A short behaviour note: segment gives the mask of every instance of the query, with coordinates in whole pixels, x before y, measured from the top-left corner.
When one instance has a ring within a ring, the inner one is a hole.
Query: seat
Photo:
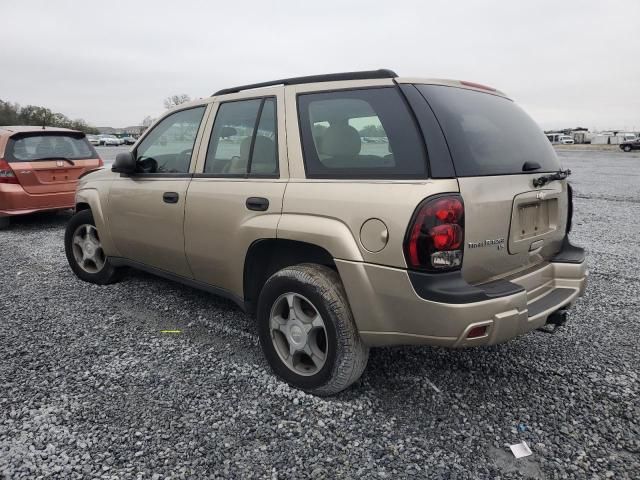
[[[252,164],[252,173],[261,174],[272,174],[276,172],[277,163],[276,162],[276,154],[275,142],[267,136],[258,135],[255,140]],[[227,173],[230,174],[246,174],[248,161],[250,150],[252,137],[247,137],[240,143],[240,156],[231,160]]]
[[[362,145],[362,141],[359,133],[356,129],[345,122],[339,123],[332,123],[330,127],[325,131],[322,140],[322,153],[331,157],[336,157],[341,158],[350,157],[355,160],[355,157],[359,155]]]
[[[54,149],[52,143],[49,138],[43,138],[39,143],[36,148],[36,153],[35,151],[36,158],[44,158],[49,157],[54,155]]]
[[[276,147],[274,140],[265,136],[257,135],[255,141],[251,169],[251,173],[267,175],[265,174],[274,174],[277,170]]]
[[[73,157],[74,153],[71,145],[68,140],[61,138],[57,138],[55,142],[55,146],[53,151],[55,156],[60,157],[68,158],[69,157]]]

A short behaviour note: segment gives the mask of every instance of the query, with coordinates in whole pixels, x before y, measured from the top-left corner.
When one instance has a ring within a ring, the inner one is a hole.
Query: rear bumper
[[[10,216],[27,214],[39,211],[53,210],[73,208],[75,192],[64,192],[40,194],[30,194],[24,190],[22,186],[18,184],[0,184],[0,216]]]
[[[422,344],[452,347],[466,347],[501,343],[545,325],[550,314],[569,306],[585,292],[588,275],[583,253],[580,259],[573,255],[567,263],[560,255],[549,262],[507,279],[478,286],[471,286],[463,282],[439,288],[435,285],[427,291],[437,293],[429,297],[417,289],[406,270],[363,263],[335,260],[343,280],[352,311],[362,339],[370,346],[410,344]],[[474,338],[466,338],[474,327],[486,327],[484,335]]]

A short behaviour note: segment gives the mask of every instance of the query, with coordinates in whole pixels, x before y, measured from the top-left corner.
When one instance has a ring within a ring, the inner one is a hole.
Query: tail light
[[[573,190],[570,184],[567,182],[568,205],[567,219],[566,228],[566,234],[570,233],[572,227],[573,209]]]
[[[448,271],[458,269],[462,266],[464,238],[464,205],[462,199],[459,195],[447,194],[426,199],[419,205],[414,214],[404,241],[404,253],[409,268],[430,271]]]
[[[104,165],[104,161],[100,158],[98,158],[98,167],[103,167]]]
[[[15,174],[6,160],[0,158],[0,184],[19,184],[18,179]]]

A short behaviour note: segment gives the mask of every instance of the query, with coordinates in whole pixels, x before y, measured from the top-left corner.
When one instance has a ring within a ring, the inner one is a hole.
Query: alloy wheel
[[[299,375],[310,376],[319,372],[325,364],[327,355],[327,334],[324,321],[317,308],[305,297],[297,293],[290,292],[282,295],[274,302],[270,314],[269,326],[272,343],[279,357],[288,368]]]
[[[72,248],[75,260],[80,267],[88,273],[94,274],[100,272],[105,265],[106,257],[100,241],[96,227],[90,224],[83,224],[76,229],[72,238]]]

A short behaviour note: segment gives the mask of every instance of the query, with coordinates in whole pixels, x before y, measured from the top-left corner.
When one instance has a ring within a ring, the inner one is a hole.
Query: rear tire
[[[623,150],[626,152],[630,152],[632,150],[630,146],[626,145],[628,146],[624,146]]]
[[[121,276],[121,271],[112,265],[103,250],[91,211],[87,209],[76,213],[67,224],[65,232],[65,251],[67,259],[71,268],[78,278],[87,282],[102,285],[110,284],[119,280]]]
[[[290,385],[316,395],[326,396],[335,394],[347,388],[360,378],[367,364],[369,349],[361,340],[351,313],[343,286],[337,273],[328,267],[315,264],[301,264],[282,269],[267,280],[259,296],[257,314],[260,343],[266,358],[273,371]],[[289,308],[295,301],[297,306]]]

